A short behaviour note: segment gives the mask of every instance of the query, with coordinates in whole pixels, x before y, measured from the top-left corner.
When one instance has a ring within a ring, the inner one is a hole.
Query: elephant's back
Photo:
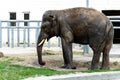
[[[75,15],[78,16],[84,15],[87,16],[92,16],[93,15],[98,17],[98,15],[102,16],[106,18],[106,16],[102,13],[101,12],[96,10],[92,8],[78,7],[74,7],[76,8],[71,8],[60,10],[58,10],[58,13],[62,14],[64,17],[69,16],[69,17],[74,15],[75,17]]]

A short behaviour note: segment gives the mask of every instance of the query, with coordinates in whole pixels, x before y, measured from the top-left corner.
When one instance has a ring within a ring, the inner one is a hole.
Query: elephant
[[[38,61],[40,65],[45,65],[45,61],[42,60],[42,51],[43,45],[46,39],[47,41],[51,38],[55,36],[61,38],[62,49],[63,55],[64,64],[60,67],[67,69],[76,69],[76,67],[73,63],[73,58],[72,43],[75,43],[85,45],[89,45],[90,47],[93,51],[93,55],[90,68],[91,70],[98,69],[108,69],[110,68],[109,63],[109,53],[111,49],[113,43],[114,31],[113,26],[109,19],[102,13],[92,8],[78,7],[74,7],[76,8],[71,8],[59,10],[46,10],[42,17],[41,29],[40,33],[38,37],[37,44],[37,48]],[[103,53],[102,56],[102,62],[101,66],[99,66],[101,53]]]

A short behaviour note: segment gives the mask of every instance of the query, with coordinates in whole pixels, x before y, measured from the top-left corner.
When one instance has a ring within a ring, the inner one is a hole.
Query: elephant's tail
[[[107,19],[106,23],[106,27],[104,35],[104,38],[105,42],[110,41],[108,40],[112,38],[113,40],[114,35],[114,31],[112,22],[108,19]]]
[[[108,35],[112,32],[114,35],[113,25],[111,21],[109,20],[107,20],[106,25],[107,23],[106,30],[107,35]]]
[[[106,33],[107,33],[106,36],[108,42],[110,40],[108,39],[113,39],[114,37],[114,31],[112,22],[109,20],[107,22]]]

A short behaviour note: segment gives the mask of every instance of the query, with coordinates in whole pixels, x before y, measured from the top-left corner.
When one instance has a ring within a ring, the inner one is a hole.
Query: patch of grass
[[[63,52],[59,51],[48,50],[44,50],[43,53],[45,55],[51,55],[62,54],[62,53]]]
[[[20,42],[20,44],[29,44],[26,42]]]
[[[54,51],[50,50],[44,50],[43,54],[46,55],[55,55],[56,53]]]
[[[104,70],[99,69],[95,70],[84,70],[79,72],[87,73],[100,72],[107,72],[116,71],[120,71],[120,69],[116,69]]]
[[[24,61],[24,59],[16,57],[5,56],[4,58],[3,56],[3,61],[14,62],[14,61],[19,62]]]
[[[3,80],[17,80],[22,79],[27,77],[36,76],[44,75],[47,76],[58,74],[66,74],[70,72],[68,71],[59,71],[47,68],[41,68],[27,67],[18,65],[14,65],[9,62],[5,61],[1,62],[0,63],[0,79]]]
[[[95,70],[86,70],[80,71],[86,73],[87,73],[100,72],[108,72],[113,70],[103,70],[97,69]]]
[[[83,52],[73,51],[73,55],[83,55]]]

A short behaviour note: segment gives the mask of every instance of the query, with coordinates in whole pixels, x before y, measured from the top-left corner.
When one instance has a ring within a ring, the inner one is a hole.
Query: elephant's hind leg
[[[91,70],[99,69],[99,63],[101,52],[102,51],[93,50],[94,52],[92,61],[91,66]]]
[[[101,69],[109,69],[110,68],[109,65],[109,53],[113,43],[113,36],[114,32],[112,28],[109,33],[104,47],[103,52],[103,56]]]
[[[104,48],[103,50],[103,54],[102,63],[101,69],[109,69],[110,68],[109,65],[109,54],[112,44],[112,40],[111,42],[107,42],[107,43]]]

